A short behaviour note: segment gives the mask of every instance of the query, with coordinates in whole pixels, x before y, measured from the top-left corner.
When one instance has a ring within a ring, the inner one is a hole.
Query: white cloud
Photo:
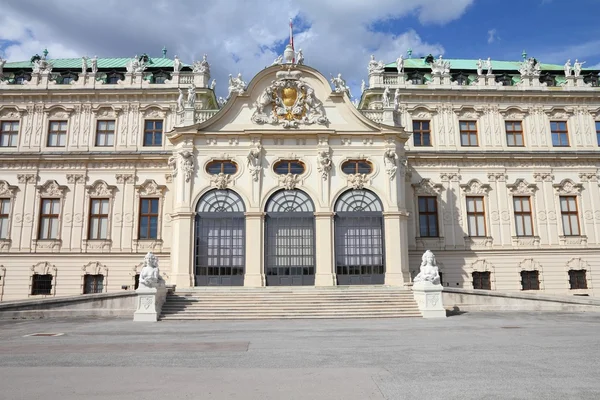
[[[475,0],[447,0],[443,2],[431,0],[304,0],[237,0],[202,2],[187,0],[176,1],[112,0],[97,1],[63,0],[51,2],[40,2],[36,0],[3,0],[3,11],[0,15],[0,39],[17,42],[4,49],[4,56],[11,61],[25,60],[47,48],[53,58],[95,55],[102,57],[128,57],[145,52],[153,56],[160,56],[162,47],[168,47],[168,57],[178,56],[189,63],[207,53],[217,82],[217,90],[222,94],[228,73],[241,72],[246,80],[251,79],[260,69],[271,64],[277,55],[273,49],[286,40],[288,33],[288,18],[296,17],[306,29],[295,37],[296,48],[303,48],[307,64],[319,69],[325,76],[340,72],[354,86],[359,85],[361,79],[366,78],[366,67],[370,54],[375,54],[376,58],[391,62],[412,47],[413,56],[444,53],[440,44],[423,42],[415,29],[397,35],[372,31],[369,27],[378,21],[415,15],[422,24],[443,24],[459,18]]]
[[[554,49],[546,51],[542,50],[537,53],[532,55],[544,63],[564,63],[567,59],[584,61],[588,58],[598,58],[600,55],[600,40],[593,40],[591,41],[570,45],[561,46],[561,50],[554,50]]]
[[[490,44],[494,42],[495,40],[499,39],[497,36],[497,31],[494,27],[494,29],[490,29],[488,32],[488,36],[487,43]]]

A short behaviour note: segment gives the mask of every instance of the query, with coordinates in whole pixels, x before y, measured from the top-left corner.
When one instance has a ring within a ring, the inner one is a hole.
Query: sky
[[[495,60],[520,60],[523,51],[542,62],[564,64],[567,59],[585,61],[584,67],[600,66],[600,0],[255,0],[52,0],[1,0],[0,5],[0,57],[13,61],[24,61],[48,48],[49,58],[92,57],[130,57],[144,53],[160,58],[164,46],[170,59],[176,55],[189,64],[207,54],[219,96],[226,94],[227,75],[241,72],[246,82],[280,55],[289,39],[289,18],[293,18],[295,47],[303,49],[306,64],[316,68],[327,77],[341,73],[356,93],[362,79],[367,80],[367,64],[371,54],[387,63],[393,62],[410,48],[414,57],[443,54],[445,58],[491,58]]]

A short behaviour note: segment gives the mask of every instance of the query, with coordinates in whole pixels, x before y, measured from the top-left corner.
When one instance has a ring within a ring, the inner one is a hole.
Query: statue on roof
[[[173,71],[176,72],[180,72],[183,66],[180,60],[177,55],[174,56],[173,65]]]
[[[568,77],[572,75],[572,68],[571,63],[569,58],[566,63],[564,65],[564,71],[565,77]]]
[[[400,74],[404,72],[404,59],[403,55],[400,55],[399,58],[398,57],[396,61],[397,67],[397,72]]]
[[[234,92],[238,94],[242,94],[245,92],[247,84],[246,83],[242,78],[241,72],[240,74],[239,72],[237,77],[233,77],[230,73],[229,78],[228,91],[228,95],[227,99],[229,99]]]
[[[3,68],[7,61],[4,59],[0,57],[0,77],[4,76],[3,75]]]
[[[582,69],[582,65],[586,62],[579,62],[578,59],[576,59],[574,65],[573,72],[574,70],[574,75],[575,77],[579,77],[581,73]]]
[[[192,108],[195,106],[196,98],[196,89],[193,83],[189,88],[188,90],[187,97],[187,106]]]
[[[366,89],[366,84],[364,80],[364,78],[361,83],[361,93],[363,93]]]
[[[337,93],[347,93],[349,97],[352,97],[350,91],[349,87],[347,86],[346,81],[342,78],[341,73],[338,73],[337,77],[335,77],[331,78],[331,82],[334,86],[334,92]]]
[[[486,59],[486,64],[487,74],[488,76],[493,75],[493,72],[491,59],[489,56],[487,60]]]
[[[281,65],[283,62],[283,55],[279,55],[276,59],[274,59],[273,63],[270,65],[274,66],[277,65]]]
[[[210,89],[213,90],[215,90],[216,84],[216,79],[213,79],[210,85]]]
[[[38,54],[34,55],[31,59],[31,63],[33,64],[32,71],[32,72],[37,73],[48,73],[52,72],[53,64],[47,61],[46,60],[47,50],[45,50],[44,55],[44,57],[40,57]]]
[[[210,76],[210,65],[207,60],[207,54],[204,54],[203,57],[202,61],[196,61],[194,62],[192,67],[194,73],[198,73],[205,74],[209,76]]]
[[[396,88],[394,95],[394,109],[397,111],[399,107],[400,99],[400,92],[399,88]]]
[[[483,74],[483,63],[481,59],[478,59],[477,64],[476,62],[477,70],[477,74],[478,76],[482,76]]]
[[[177,109],[181,111],[184,107],[184,100],[185,96],[184,92],[182,88],[180,88],[178,89],[179,93],[177,101]]]
[[[82,74],[86,74],[87,73],[88,65],[87,63],[88,57],[84,56],[82,58]]]
[[[451,66],[450,61],[444,60],[442,55],[440,55],[438,59],[433,61],[430,66],[433,74],[437,74],[441,75],[443,74],[447,74],[450,72],[450,68]]]
[[[368,73],[371,74],[377,73],[378,74],[383,73],[385,68],[385,65],[383,61],[376,61],[374,55],[371,55],[371,60],[369,61],[368,68]]]
[[[523,61],[520,66],[519,71],[522,77],[525,76],[539,76],[541,71],[541,68],[538,61],[534,58],[532,57],[527,60]]]
[[[91,60],[91,69],[93,74],[96,74],[98,71],[98,66],[97,64],[98,58],[96,54]]]
[[[382,97],[382,102],[384,107],[386,107],[390,106],[390,93],[389,86],[386,85],[383,92]]]
[[[304,65],[304,58],[302,49],[299,49],[299,50],[296,55],[296,64],[299,65]]]

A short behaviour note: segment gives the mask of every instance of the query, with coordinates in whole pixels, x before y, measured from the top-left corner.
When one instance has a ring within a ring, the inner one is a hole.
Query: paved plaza
[[[25,320],[0,322],[0,383],[2,400],[149,399],[341,399],[345,400],[394,399],[600,399],[600,314],[526,313],[467,313],[442,320],[407,319],[369,320],[301,320],[229,322],[181,322],[137,323],[127,320]],[[24,336],[34,333],[63,333],[62,337]]]

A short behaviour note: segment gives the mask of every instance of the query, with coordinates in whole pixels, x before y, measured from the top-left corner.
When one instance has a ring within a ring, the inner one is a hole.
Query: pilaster
[[[264,263],[264,221],[265,213],[261,212],[245,212],[246,221],[245,244],[246,257],[245,261],[246,265],[245,269],[244,286],[253,287],[260,287],[265,286]]]
[[[316,267],[315,286],[336,286],[336,278],[334,256],[334,213],[330,212],[315,212],[315,226],[316,230],[315,234],[316,240],[316,244],[315,248],[316,254]]]
[[[402,286],[408,284],[410,280],[408,252],[408,230],[407,226],[408,220],[408,214],[405,212],[383,212],[384,221],[385,259],[386,270],[385,277],[385,284],[393,286]]]
[[[194,286],[193,255],[193,242],[194,234],[193,230],[195,213],[188,211],[180,211],[175,213],[171,214],[172,223],[171,254],[171,284],[175,284],[177,288],[189,288]]]

